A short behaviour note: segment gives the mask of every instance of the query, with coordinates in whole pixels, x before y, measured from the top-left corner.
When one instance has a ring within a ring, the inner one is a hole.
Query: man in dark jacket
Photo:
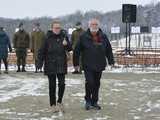
[[[72,33],[71,39],[72,47],[73,49],[74,50],[78,40],[79,40],[80,35],[85,31],[83,30],[81,22],[77,22],[76,25],[76,31],[75,29]],[[74,70],[75,71],[71,73],[76,74],[81,74],[82,72],[82,67],[80,63],[80,69],[76,68],[74,61],[73,59]],[[73,51],[73,52],[74,52],[75,51]]]
[[[18,68],[17,72],[21,72],[20,66],[22,65],[22,72],[26,72],[25,68],[26,62],[27,52],[27,48],[29,48],[29,44],[30,40],[29,34],[25,31],[23,27],[23,23],[20,23],[19,26],[19,31],[14,34],[13,41],[14,48],[16,49],[17,63]]]
[[[93,108],[97,110],[100,110],[101,108],[99,104],[98,106],[98,100],[100,84],[101,74],[102,76],[102,71],[105,70],[106,64],[107,66],[106,57],[107,57],[109,65],[114,65],[114,62],[112,50],[110,43],[107,37],[102,31],[103,30],[99,29],[99,22],[97,19],[93,19],[89,21],[89,29],[84,33],[80,36],[80,40],[78,42],[74,51],[74,55],[75,65],[78,66],[79,66],[79,59],[80,53],[82,56],[82,64],[84,71],[86,81],[85,88],[86,93],[85,98],[86,102],[85,106],[86,110]]]
[[[62,103],[62,101],[65,89],[65,75],[67,72],[67,59],[66,52],[71,51],[72,49],[67,36],[65,32],[61,28],[61,23],[58,21],[54,21],[52,25],[52,31],[48,31],[48,32],[45,39],[43,44],[39,51],[38,56],[38,68],[41,68],[44,62],[44,71],[47,76],[48,76],[49,82],[49,91],[50,101],[50,105],[53,110],[53,112],[64,111]],[[58,78],[58,88],[59,86],[58,93],[58,99],[56,102],[56,78]]]
[[[5,32],[3,27],[0,27],[0,75],[1,73],[1,60],[3,60],[5,67],[5,73],[8,73],[8,60],[7,62],[8,54],[8,47],[11,53],[12,51],[12,50],[9,38],[7,34]]]

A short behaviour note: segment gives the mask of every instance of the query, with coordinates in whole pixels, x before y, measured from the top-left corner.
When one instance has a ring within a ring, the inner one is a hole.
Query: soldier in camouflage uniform
[[[34,28],[32,32],[31,33],[31,50],[33,53],[33,57],[35,61],[35,69],[36,67],[35,73],[39,72],[38,71],[37,66],[37,57],[38,51],[40,48],[45,38],[45,33],[40,29],[40,25],[41,24],[37,23],[35,25],[34,23]],[[43,71],[41,70],[40,70],[41,72]]]
[[[76,25],[76,31],[75,29],[72,33],[71,40],[73,52],[74,52],[75,47],[77,43],[77,40],[78,42],[80,35],[85,31],[82,29],[82,25],[81,22],[77,22]],[[76,68],[75,63],[73,58],[73,60],[74,70],[75,68],[74,72],[71,73],[76,74],[81,74],[82,72],[82,67],[80,64],[80,69]]]
[[[19,26],[19,31],[14,34],[13,40],[13,44],[16,51],[17,60],[17,64],[18,68],[17,72],[22,72],[20,71],[25,72],[26,72],[25,68],[26,62],[27,52],[27,48],[29,48],[29,40],[30,42],[29,34],[25,31],[23,27],[23,23],[20,23]],[[20,67],[20,66],[22,65],[22,71]]]

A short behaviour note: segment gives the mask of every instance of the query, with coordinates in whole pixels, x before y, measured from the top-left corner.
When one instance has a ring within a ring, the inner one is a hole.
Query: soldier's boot
[[[43,72],[41,68],[40,70],[41,74]]]
[[[38,68],[36,67],[35,73],[38,73]]]
[[[6,60],[5,63],[5,69],[4,73],[7,74],[8,74],[8,64]]]
[[[25,67],[24,65],[22,68],[22,72],[26,72]]]
[[[17,72],[21,72],[20,66],[18,66],[18,68]]]

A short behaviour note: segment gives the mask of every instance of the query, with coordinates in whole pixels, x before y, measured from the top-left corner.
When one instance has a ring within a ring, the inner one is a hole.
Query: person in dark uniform
[[[109,65],[113,66],[114,65],[114,61],[111,44],[110,43],[107,37],[99,27],[99,21],[96,19],[91,19],[89,22],[89,29],[80,36],[80,39],[77,44],[75,48],[73,57],[75,60],[75,64],[78,68],[79,64],[79,58],[81,54],[82,56],[82,64],[84,71],[86,81],[85,86],[85,102],[86,100],[85,109],[88,110],[89,110],[93,108],[100,111],[101,107],[98,103],[99,95],[100,81],[103,69],[104,71],[107,64],[106,57],[108,60]]]
[[[49,89],[50,105],[53,111],[53,112],[64,111],[63,105],[62,102],[65,89],[65,74],[67,74],[67,57],[66,52],[70,51],[72,50],[71,45],[68,39],[68,37],[64,31],[65,30],[62,30],[60,21],[54,21],[52,24],[52,30],[47,32],[44,42],[38,53],[38,68],[41,68],[43,65],[44,63],[44,74],[48,76],[49,84]],[[58,78],[58,99],[56,99],[56,78]]]
[[[28,33],[24,30],[23,25],[23,23],[21,23],[19,24],[19,28],[18,32],[15,33],[13,39],[13,43],[15,50],[16,48],[17,63],[18,68],[17,72],[22,72],[20,71],[25,72],[26,72],[25,67],[26,64],[27,50],[29,47],[30,38]],[[22,65],[22,71],[20,67],[20,66]]]

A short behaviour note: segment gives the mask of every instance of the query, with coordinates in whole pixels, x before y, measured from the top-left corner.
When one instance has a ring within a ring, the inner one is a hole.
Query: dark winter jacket
[[[0,59],[4,59],[8,57],[8,47],[11,52],[12,50],[9,38],[7,34],[3,31],[0,31]]]
[[[106,58],[108,59],[108,63],[111,65],[114,64],[114,60],[113,56],[112,49],[111,45],[106,35],[100,30],[97,33],[97,34],[99,37],[99,43],[95,43],[93,39],[92,35],[89,29],[87,31],[80,36],[80,40],[78,42],[74,51],[74,55],[73,58],[76,66],[77,65],[78,67],[79,63],[79,59],[80,53],[82,56],[82,65],[84,70],[87,69],[97,71],[101,71],[105,70],[106,64],[107,66]]]
[[[66,34],[63,32],[62,32],[58,35],[54,34],[52,31],[48,31],[45,39],[43,44],[38,53],[38,68],[41,68],[44,62],[44,71],[46,75],[61,73],[67,73],[67,60],[66,51],[70,51],[72,50],[71,45]],[[67,46],[64,46],[62,43],[64,39],[67,41]]]

